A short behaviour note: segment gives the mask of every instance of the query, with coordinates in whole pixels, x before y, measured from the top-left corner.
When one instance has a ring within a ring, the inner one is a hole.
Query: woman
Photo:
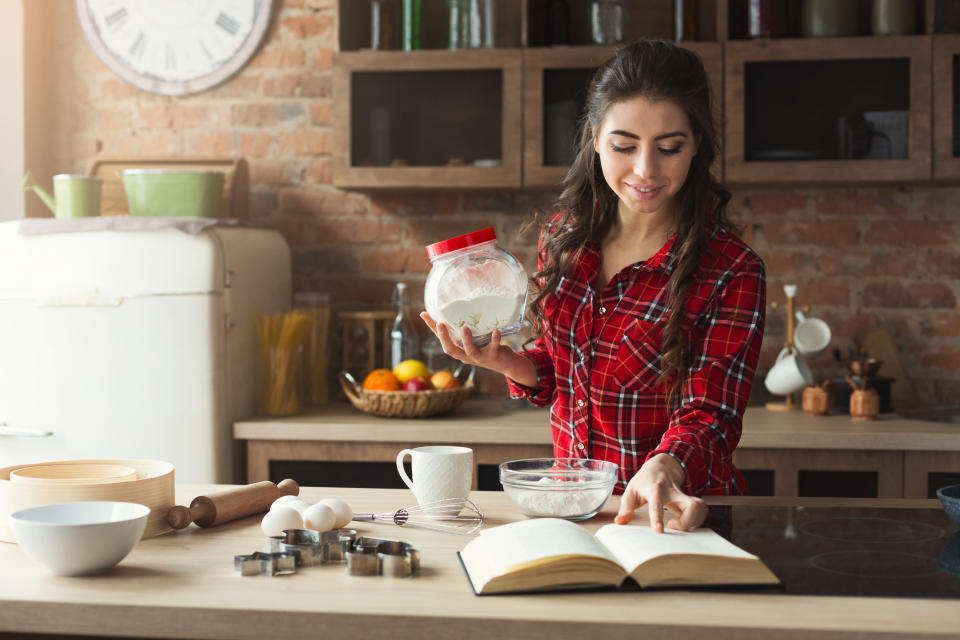
[[[578,152],[550,218],[542,223],[536,281],[540,288],[532,303],[539,335],[532,349],[516,352],[502,344],[496,331],[487,347],[477,348],[465,328],[458,347],[446,325],[437,326],[426,313],[423,317],[450,356],[505,374],[513,397],[526,397],[539,406],[550,404],[555,456],[606,459],[621,465],[617,490],[624,492],[616,523],[629,523],[635,509],[647,504],[653,530],[663,532],[663,507],[677,515],[667,527],[682,530],[700,525],[708,513],[700,494],[744,494],[746,482],[732,464],[753,379],[764,328],[765,278],[762,260],[734,234],[724,211],[731,195],[713,180],[709,172],[719,148],[712,116],[709,87],[701,60],[692,52],[667,42],[641,41],[628,46],[600,67],[590,86]]]

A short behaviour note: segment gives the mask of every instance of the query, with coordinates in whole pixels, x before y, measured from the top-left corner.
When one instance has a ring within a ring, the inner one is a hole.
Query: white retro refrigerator
[[[178,483],[241,482],[241,451],[232,437],[232,421],[258,412],[258,346],[253,323],[254,317],[290,308],[291,267],[289,246],[275,230],[212,226],[194,235],[172,228],[130,231],[105,230],[23,235],[19,230],[22,221],[0,223],[0,466],[53,460],[147,458],[173,462]]]

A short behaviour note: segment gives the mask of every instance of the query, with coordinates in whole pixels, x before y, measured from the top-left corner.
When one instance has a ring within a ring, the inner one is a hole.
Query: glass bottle
[[[421,25],[422,13],[421,0],[402,0],[402,20],[403,50],[407,51],[414,50],[418,50],[422,48],[421,35]]]
[[[674,38],[676,42],[696,41],[699,39],[698,28],[698,0],[674,0]]]
[[[448,47],[451,50],[468,48],[470,25],[469,0],[447,0],[448,14]]]
[[[497,0],[473,0],[479,5],[478,10],[478,14],[480,18],[480,46],[484,48],[496,48],[497,44]]]
[[[624,36],[626,20],[626,6],[624,0],[591,0],[589,11],[591,35],[593,43],[599,45],[607,45],[620,43],[624,42]]]
[[[393,50],[399,47],[398,15],[396,9],[396,0],[371,0],[371,37],[370,46],[371,50]]]
[[[399,363],[409,359],[418,359],[420,354],[419,343],[419,336],[416,327],[411,318],[409,302],[405,283],[397,282],[392,300],[397,310],[397,314],[390,332],[391,352],[391,368],[395,368]]]
[[[456,49],[479,48],[495,48],[497,37],[497,0],[447,0],[448,14],[448,48],[452,50]]]

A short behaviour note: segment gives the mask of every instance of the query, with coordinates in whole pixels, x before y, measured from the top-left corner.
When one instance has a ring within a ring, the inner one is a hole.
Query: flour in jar
[[[480,336],[517,322],[524,302],[524,296],[510,295],[507,291],[493,289],[488,291],[462,298],[449,300],[439,308],[440,319],[452,328],[468,327],[474,336]]]
[[[601,507],[610,493],[608,488],[584,489],[577,488],[576,483],[544,477],[540,479],[527,490],[505,487],[514,501],[525,514],[541,516],[572,517],[587,514]],[[554,489],[571,489],[569,490],[540,490],[541,488]]]

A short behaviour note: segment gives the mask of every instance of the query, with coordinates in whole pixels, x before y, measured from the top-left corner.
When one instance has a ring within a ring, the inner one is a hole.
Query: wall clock
[[[168,95],[181,95],[199,92],[222,82],[241,69],[256,51],[266,34],[275,0],[75,0],[77,13],[86,39],[98,57],[113,71],[126,81],[146,91]]]

